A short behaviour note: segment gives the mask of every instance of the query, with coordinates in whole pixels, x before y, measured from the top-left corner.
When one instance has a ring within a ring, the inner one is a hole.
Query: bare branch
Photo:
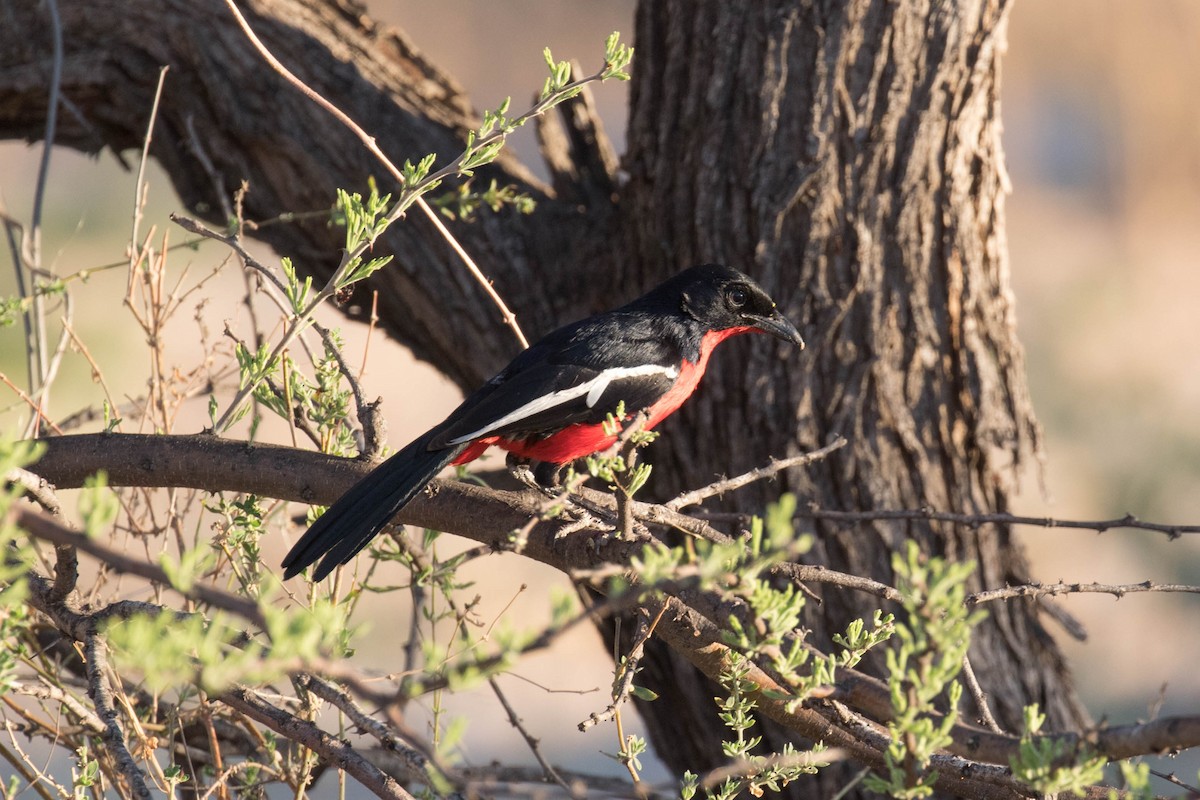
[[[1150,772],[1161,779],[1165,780],[1187,790],[1192,796],[1200,796],[1200,788],[1186,783],[1177,777],[1175,773],[1165,773],[1151,769]]]
[[[1003,730],[993,716],[989,706],[985,692],[979,683],[969,658],[964,656],[962,673],[968,688],[971,693],[980,714],[980,719],[987,728],[996,733],[1003,733]]]
[[[809,565],[786,562],[771,567],[773,572],[784,575],[796,582],[823,583],[840,586],[873,595],[881,599],[896,602],[902,599],[900,594],[895,588],[872,579],[835,571],[821,565]]]
[[[601,712],[590,714],[587,719],[579,723],[577,727],[582,732],[612,718],[616,715],[621,704],[625,702],[634,685],[634,680],[638,671],[638,665],[642,657],[646,643],[661,620],[667,608],[667,604],[663,603],[653,621],[647,624],[645,616],[639,616],[639,627],[634,639],[634,644],[621,667],[621,679],[613,698],[613,702]]]
[[[144,778],[126,744],[124,734],[118,722],[111,687],[108,680],[107,647],[99,633],[91,632],[84,641],[88,680],[88,692],[105,727],[103,739],[110,753],[128,782],[130,790],[140,800],[148,800],[152,797]]]
[[[1070,520],[1042,517],[1032,517],[1001,513],[981,514],[967,514],[934,511],[930,509],[897,510],[849,511],[826,510],[811,502],[807,508],[801,508],[796,511],[796,515],[816,519],[855,522],[871,522],[885,520],[910,521],[938,521],[964,525],[973,528],[988,524],[1005,525],[1027,525],[1036,527],[1082,529],[1093,530],[1102,533],[1112,529],[1125,528],[1144,530],[1163,533],[1173,540],[1185,534],[1200,534],[1200,525],[1176,525],[1144,521],[1130,514],[1120,518],[1094,521]]]
[[[802,467],[823,459],[848,443],[844,437],[838,436],[834,441],[815,451],[784,459],[773,459],[769,465],[754,469],[736,477],[716,482],[704,487],[683,494],[664,504],[668,509],[677,510],[700,503],[707,499],[742,487],[756,481],[772,477],[784,470],[796,467]]]
[[[58,686],[43,681],[35,684],[18,681],[13,683],[11,689],[14,693],[43,700],[49,700],[59,703],[64,706],[92,731],[102,734],[107,732],[106,723],[71,694]]]
[[[131,557],[122,552],[114,550],[67,527],[41,512],[32,509],[17,507],[10,512],[17,525],[35,538],[58,546],[65,545],[91,555],[117,571],[135,575],[166,586],[172,585],[169,577],[160,567]],[[240,615],[259,627],[265,627],[265,621],[257,605],[246,599],[198,581],[188,592],[181,593],[214,607]],[[57,599],[51,592],[51,599]]]
[[[577,798],[586,797],[586,791],[579,791],[585,787],[579,786],[573,786],[565,781],[551,764],[545,758],[541,751],[539,740],[535,737],[525,728],[521,719],[503,692],[494,676],[488,678],[489,685],[505,711],[511,725],[517,730],[524,740],[541,768],[546,779],[556,783],[566,791],[571,798]]]
[[[361,731],[377,739],[385,749],[395,754],[402,764],[405,780],[415,780],[424,783],[430,779],[427,771],[433,763],[424,753],[406,745],[386,726],[364,712],[351,696],[339,687],[311,673],[300,673],[295,676],[300,686],[332,704],[348,716],[353,724]],[[451,774],[439,768],[449,781],[455,780]]]
[[[972,593],[965,598],[966,604],[971,606],[983,603],[1022,597],[1040,597],[1054,595],[1081,593],[1104,593],[1111,594],[1119,599],[1129,593],[1158,592],[1177,593],[1200,593],[1200,586],[1176,584],[1157,584],[1150,581],[1134,584],[1066,583],[1045,584],[1034,583]]]
[[[396,800],[413,800],[412,795],[405,791],[396,780],[369,762],[349,743],[331,736],[312,723],[295,716],[266,702],[256,693],[246,687],[237,687],[225,692],[216,699],[290,740],[302,745],[322,757],[335,767],[348,773],[378,797]]]

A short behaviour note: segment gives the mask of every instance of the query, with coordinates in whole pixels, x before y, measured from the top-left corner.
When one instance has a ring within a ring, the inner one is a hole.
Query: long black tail
[[[345,564],[374,538],[399,510],[405,505],[442,469],[466,449],[466,445],[430,451],[427,446],[432,437],[432,430],[392,456],[351,488],[319,517],[283,560],[284,578],[288,580],[321,558],[314,574],[314,580],[321,580],[341,564]]]

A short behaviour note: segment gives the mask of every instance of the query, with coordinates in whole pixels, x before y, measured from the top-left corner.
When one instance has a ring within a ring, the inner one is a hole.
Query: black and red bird
[[[445,465],[469,463],[494,444],[525,460],[561,465],[609,448],[616,438],[604,430],[604,422],[622,401],[628,417],[647,411],[646,429],[652,428],[676,410],[695,390],[715,346],[736,333],[765,332],[803,348],[803,338],[762,288],[744,274],[728,266],[704,265],[687,269],[627,305],[559,328],[532,345],[469,397],[443,421],[382,463],[340,498],[310,528],[284,559],[285,578],[291,578],[321,558],[313,577],[318,581],[355,556]]]

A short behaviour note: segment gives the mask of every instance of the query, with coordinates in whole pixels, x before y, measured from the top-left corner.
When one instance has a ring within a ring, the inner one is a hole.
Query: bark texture
[[[491,215],[454,231],[495,280],[530,336],[637,292],[684,265],[726,261],[757,277],[800,325],[810,348],[798,357],[765,341],[732,341],[713,365],[697,398],[668,424],[653,451],[655,491],[662,495],[823,443],[839,432],[851,443],[831,460],[785,477],[783,487],[820,506],[843,509],[932,508],[966,512],[1006,511],[1018,466],[1038,445],[1008,289],[997,88],[1007,0],[967,0],[957,3],[837,1],[736,3],[645,0],[638,9],[626,183],[617,186],[605,143],[583,105],[562,116],[567,134],[546,132],[554,188],[538,185],[519,164],[504,159],[479,177],[518,184],[541,201],[532,216]],[[219,219],[219,196],[249,180],[246,214],[253,219],[328,206],[336,187],[364,190],[367,176],[381,173],[350,135],[263,66],[219,0],[60,0],[66,51],[59,143],[91,152],[139,147],[160,64],[172,65],[152,150],[193,212]],[[282,61],[376,135],[386,151],[404,157],[456,153],[475,118],[460,89],[397,32],[378,29],[349,1],[256,0],[242,4],[253,27]],[[398,258],[375,282],[385,329],[469,389],[514,355],[515,344],[496,313],[427,224],[414,216],[382,245]],[[973,647],[971,659],[1003,726],[1016,727],[1023,704],[1039,701],[1056,729],[1072,728],[1084,721],[1060,656],[1033,603],[994,606]],[[979,563],[974,590],[1025,581],[1028,567],[1007,530],[906,523],[843,525],[796,523],[818,534],[814,560],[847,572],[888,579],[890,554],[909,537],[928,550]],[[647,677],[663,699],[642,707],[659,752],[674,769],[701,769],[722,762],[712,685],[662,647],[648,660]],[[43,132],[51,47],[40,5],[0,1],[0,137],[37,140]],[[325,224],[272,226],[256,234],[318,275],[329,274],[342,242]],[[808,619],[819,641],[868,611],[867,599],[831,589]],[[728,500],[730,507],[757,509],[780,488],[762,485]],[[796,797],[828,789],[807,784]]]

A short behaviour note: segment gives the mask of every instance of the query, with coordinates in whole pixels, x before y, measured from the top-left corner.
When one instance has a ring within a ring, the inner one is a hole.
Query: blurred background
[[[1007,204],[1011,273],[1035,406],[1047,436],[1043,474],[1030,474],[1015,510],[1024,514],[1100,520],[1131,514],[1161,522],[1200,523],[1200,268],[1200,47],[1200,4],[1187,0],[1015,2],[1002,71],[1004,142],[1013,190]],[[510,94],[521,108],[543,81],[542,47],[593,67],[609,31],[632,38],[632,0],[568,4],[545,0],[435,4],[408,0],[372,0],[371,13],[402,28],[416,44],[463,85],[477,108],[494,107]],[[1148,717],[1161,700],[1161,713],[1200,712],[1200,639],[1196,622],[1200,600],[1190,595],[1141,594],[1124,597],[1074,595],[1058,601],[1087,626],[1086,643],[1061,635],[1092,716],[1118,724]],[[553,760],[620,774],[617,766],[596,754],[616,749],[611,729],[578,734],[573,724],[605,706],[609,681],[597,636],[579,630],[554,651],[524,660],[503,684]],[[55,151],[47,196],[44,256],[62,274],[122,261],[130,229],[135,179],[108,153],[93,161],[68,151]],[[1041,581],[1200,583],[1200,536],[1168,542],[1163,535],[1132,531],[1095,533],[1023,529],[1035,577]],[[145,391],[141,335],[121,307],[126,273],[117,269],[90,276],[75,323],[115,394],[135,396]],[[454,404],[457,392],[432,371],[377,337],[365,381],[369,396],[384,395],[394,447],[437,420]],[[544,618],[549,586],[565,586],[555,575],[515,557],[500,568],[489,558],[470,574],[498,610],[516,596],[509,620],[531,628]],[[531,761],[490,695],[455,696],[448,710],[470,715],[466,759]],[[27,221],[40,149],[4,142],[0,146],[0,198],[8,212]],[[67,355],[53,411],[60,416],[101,398],[84,358]],[[226,270],[209,295],[232,299],[197,311],[216,339],[223,323],[246,324],[241,277]],[[404,631],[388,629],[396,611],[380,606],[366,654],[384,668],[402,645]],[[167,231],[166,215],[180,207],[163,175],[151,168],[146,223]],[[623,148],[626,85],[598,87],[595,95],[616,145]],[[180,313],[170,355],[183,368],[203,356],[190,308]],[[0,368],[20,384],[24,371],[19,327],[0,331]],[[514,142],[522,161],[543,175],[531,130]],[[204,272],[225,254],[209,248],[174,260]],[[324,321],[346,328],[351,353],[364,335],[331,314]],[[1196,758],[1159,767],[1195,778]],[[3,400],[3,426],[10,430],[22,409]],[[194,417],[178,430],[190,433],[206,423],[201,400]],[[0,273],[0,295],[15,293],[10,268]]]

